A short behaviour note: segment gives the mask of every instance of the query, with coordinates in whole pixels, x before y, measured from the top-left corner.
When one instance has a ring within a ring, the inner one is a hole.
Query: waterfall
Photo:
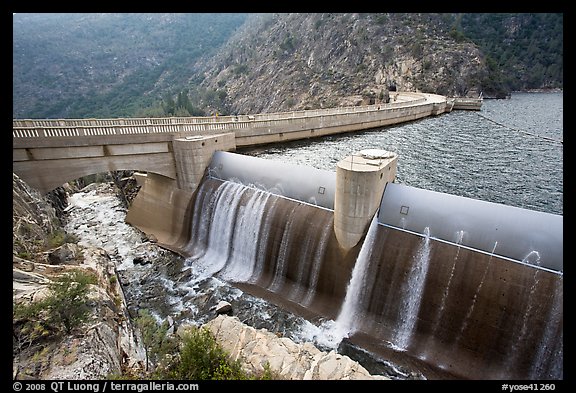
[[[227,281],[234,282],[247,282],[253,275],[256,265],[259,242],[265,244],[267,239],[267,231],[261,231],[262,219],[265,213],[265,208],[270,194],[258,190],[254,190],[246,205],[238,207],[238,216],[234,230],[231,252],[231,256],[228,263],[223,271],[219,273],[219,277]]]
[[[352,272],[351,278],[347,287],[345,298],[331,333],[334,341],[339,341],[343,338],[354,332],[356,327],[355,323],[361,318],[361,312],[360,305],[366,291],[365,284],[366,275],[377,231],[378,224],[377,219],[377,212],[374,216]]]
[[[542,331],[538,333],[538,341],[540,345],[536,348],[529,348],[529,354],[533,354],[530,375],[530,379],[562,379],[562,364],[563,350],[562,341],[563,331],[558,332],[556,329],[561,326],[562,306],[562,275],[556,282],[552,300],[550,304],[542,303],[542,299],[537,293],[540,282],[541,269],[535,269],[532,278],[532,284],[529,291],[520,331],[512,345],[510,351],[508,367],[513,370],[517,362],[521,360],[521,356],[527,356],[521,350],[525,345],[525,341],[535,332],[531,330],[534,326],[533,321],[546,312],[546,323]],[[541,263],[541,257],[537,251],[533,250],[522,260],[523,263],[539,267]]]
[[[314,302],[321,269],[333,232],[333,215],[331,211],[276,195],[272,193],[231,181],[222,181],[215,179],[207,179],[199,187],[191,220],[191,240],[186,249],[193,255],[186,261],[193,277],[186,286],[191,290],[196,283],[214,275],[229,283],[243,283],[257,286],[282,295],[283,299],[306,306]],[[269,284],[264,284],[261,279],[266,279],[271,275]]]
[[[192,255],[189,259],[189,261],[200,258],[206,251],[206,247],[210,224],[211,215],[210,211],[213,207],[217,198],[218,194],[209,194],[210,188],[207,182],[202,182],[197,189],[197,195],[194,204],[194,212],[205,211],[205,214],[193,214],[191,221],[191,229],[196,229],[193,242],[189,246],[188,252]]]
[[[191,258],[187,263],[191,265],[196,277],[200,280],[212,276],[221,270],[227,263],[231,249],[230,245],[232,241],[239,203],[245,188],[241,185],[229,182],[224,182],[218,189],[210,203],[214,203],[213,213],[208,230],[207,241],[205,251]]]
[[[217,189],[211,196],[207,196],[206,188],[211,189],[204,183],[200,186],[192,221],[194,238],[192,244],[193,255],[188,261],[198,281],[217,274],[222,279],[231,282],[247,282],[255,276],[260,274],[263,268],[260,244],[266,244],[268,232],[260,230],[267,212],[267,205],[271,194],[263,191],[247,187],[241,184],[229,181],[225,181],[219,185]]]
[[[401,304],[399,312],[400,316],[400,324],[395,333],[393,341],[393,345],[404,352],[410,343],[411,338],[415,327],[422,299],[430,258],[430,231],[427,226],[424,231],[425,236],[420,247],[415,256],[408,278],[401,291]]]

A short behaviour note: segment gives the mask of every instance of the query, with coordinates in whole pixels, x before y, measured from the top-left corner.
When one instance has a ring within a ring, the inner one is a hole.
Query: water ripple
[[[385,128],[278,145],[246,151],[246,153],[263,158],[334,171],[339,160],[350,154],[366,148],[386,149],[398,153],[397,182],[416,187],[555,214],[563,215],[563,144],[534,136],[539,135],[559,140],[563,140],[563,92],[557,93],[516,93],[508,100],[485,100],[481,112],[457,111],[404,124]]]

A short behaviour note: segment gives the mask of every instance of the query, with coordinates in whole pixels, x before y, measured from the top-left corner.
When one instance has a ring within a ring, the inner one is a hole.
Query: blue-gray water
[[[555,214],[563,215],[563,144],[558,141],[563,140],[563,92],[546,93],[513,93],[510,99],[498,100],[484,100],[481,111],[457,111],[408,123],[372,130],[276,145],[245,151],[245,153],[263,158],[335,171],[337,162],[358,150],[377,148],[396,152],[399,156],[396,182],[420,188]]]

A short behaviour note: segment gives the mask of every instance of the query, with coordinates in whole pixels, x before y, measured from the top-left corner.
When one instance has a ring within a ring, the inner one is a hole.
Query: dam
[[[563,373],[563,247],[562,216],[439,193],[395,183],[397,154],[368,148],[339,159],[333,171],[279,163],[233,153],[236,148],[349,132],[435,116],[453,108],[443,96],[404,94],[406,98],[384,108],[373,106],[236,117],[169,119],[95,119],[13,120],[13,170],[43,193],[71,179],[98,172],[131,169],[142,186],[125,219],[164,247],[187,257],[188,268],[206,276],[217,276],[246,291],[327,328],[336,343],[345,340],[383,359],[420,371],[430,379],[562,379]]]
[[[335,340],[345,339],[371,353],[420,371],[430,379],[518,379],[535,380],[563,378],[563,239],[562,216],[508,206],[410,187],[394,182],[396,154],[367,148],[339,161],[335,172],[269,161],[229,152],[215,151],[196,190],[190,195],[161,184],[155,176],[143,178],[144,186],[128,212],[127,221],[145,232],[156,236],[161,244],[187,257],[188,267],[208,276],[214,275],[251,294],[259,296],[313,322],[331,321]]]

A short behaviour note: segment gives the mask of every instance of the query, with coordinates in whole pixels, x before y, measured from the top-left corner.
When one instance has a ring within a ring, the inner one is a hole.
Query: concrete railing
[[[13,138],[34,138],[95,136],[108,135],[121,135],[155,133],[201,132],[206,133],[259,128],[282,127],[318,120],[322,123],[328,125],[333,121],[341,122],[343,117],[365,114],[382,110],[387,111],[414,106],[421,105],[427,101],[424,95],[416,93],[400,93],[402,101],[392,103],[297,111],[246,115],[200,117],[137,118],[95,119],[13,119]]]
[[[134,169],[163,176],[175,180],[180,188],[193,188],[198,174],[202,174],[206,166],[198,159],[207,158],[216,150],[230,151],[239,148],[291,141],[344,133],[396,124],[442,113],[446,103],[446,97],[421,93],[394,93],[392,103],[276,113],[232,116],[111,119],[13,119],[13,171],[38,190],[46,192],[72,179],[95,173],[121,169]],[[191,174],[189,168],[200,171]]]

